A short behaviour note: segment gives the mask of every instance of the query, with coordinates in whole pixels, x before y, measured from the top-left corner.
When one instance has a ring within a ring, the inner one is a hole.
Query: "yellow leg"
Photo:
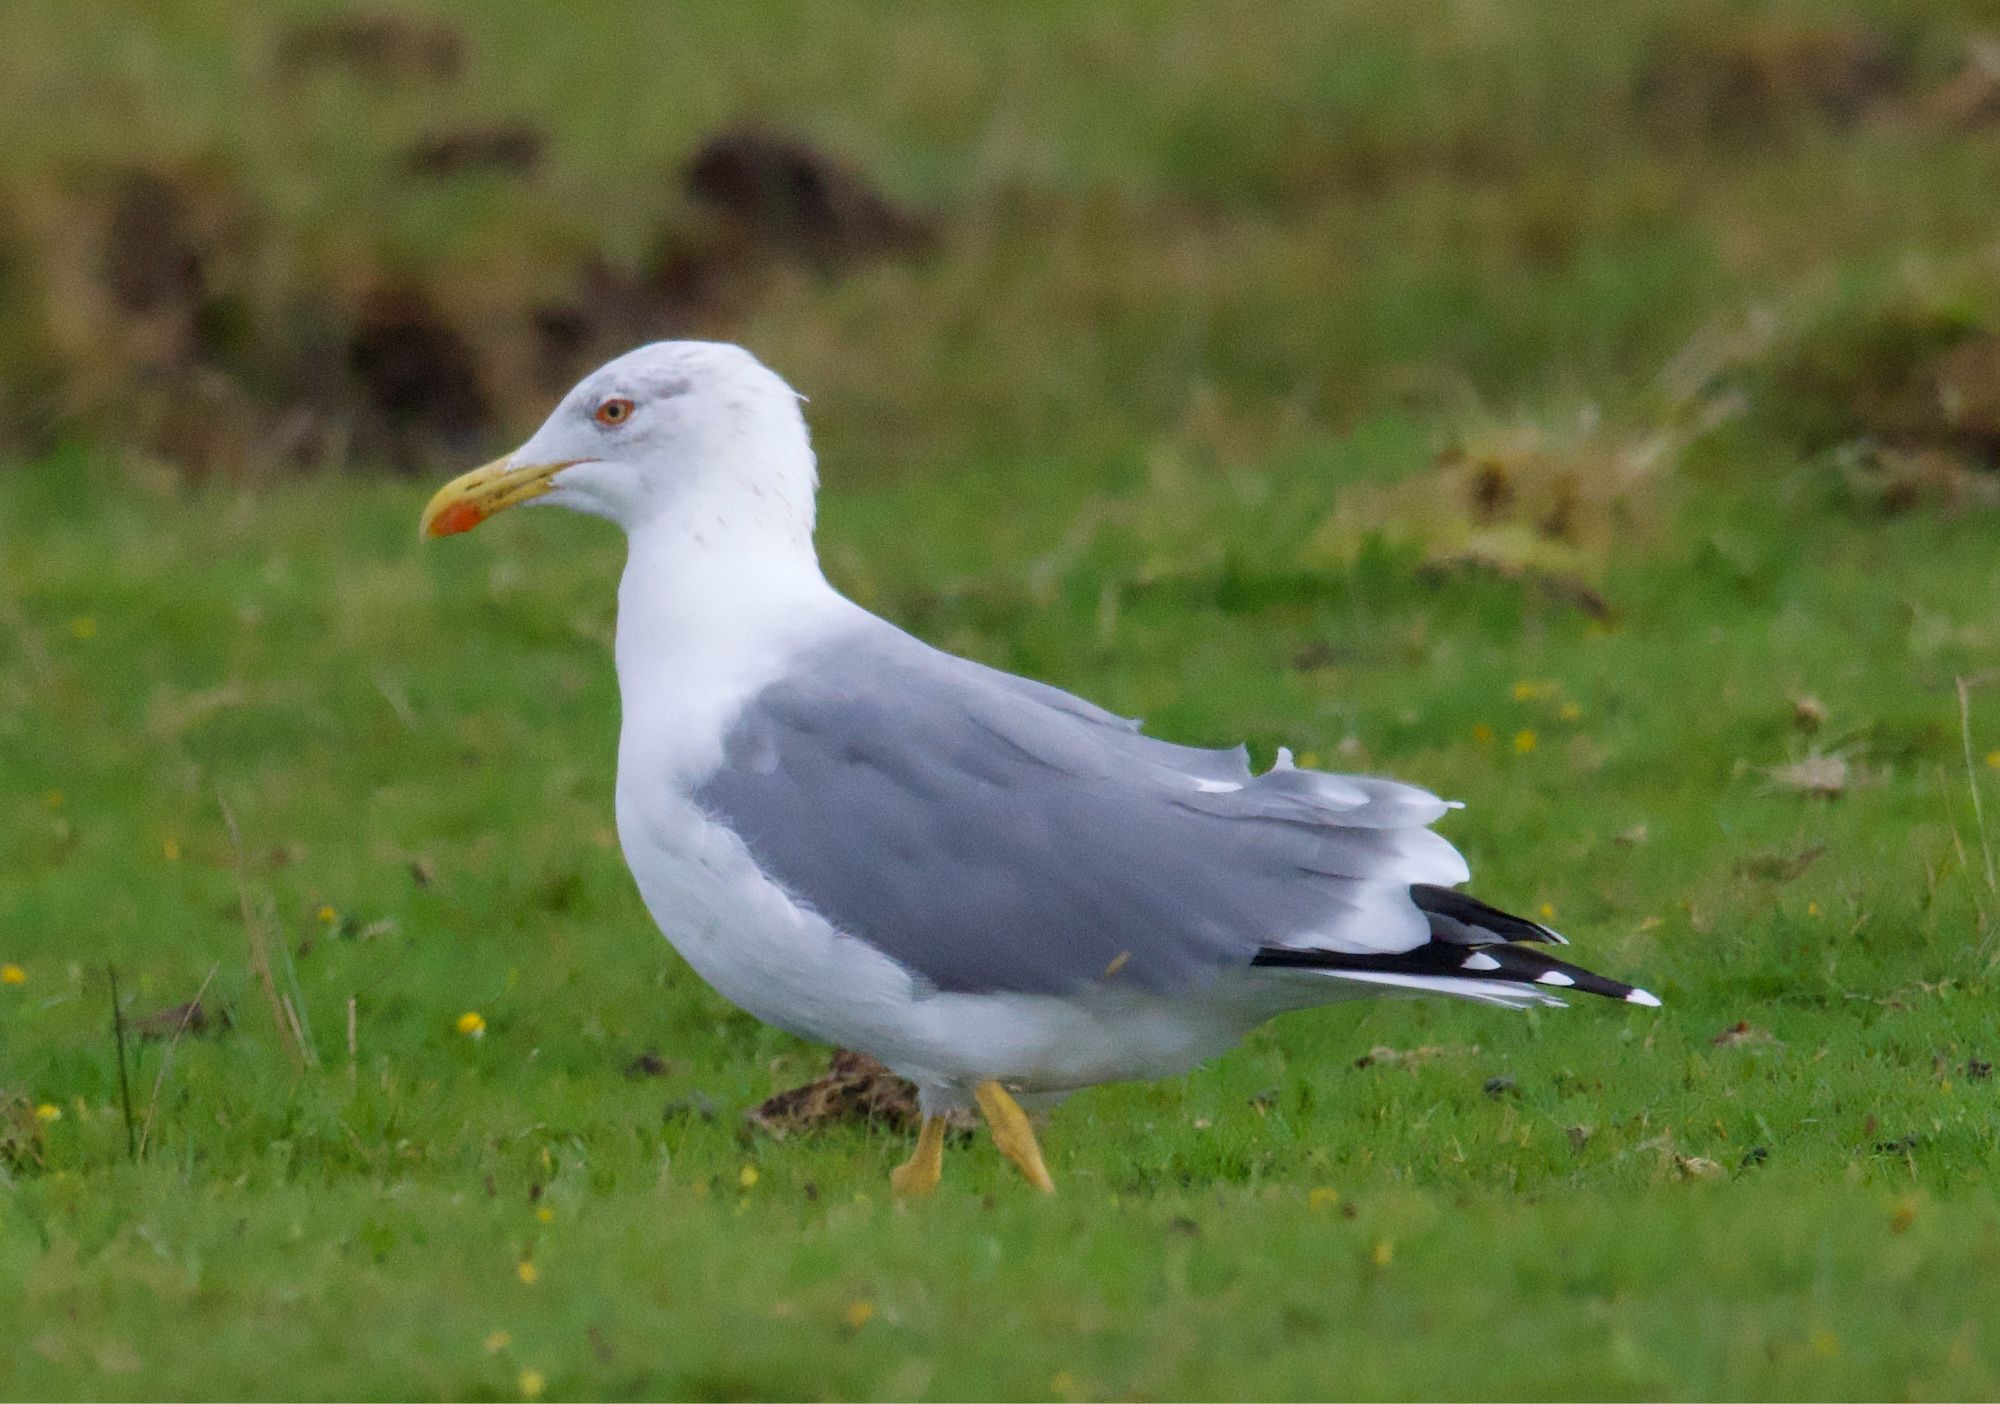
[[[925,1116],[922,1121],[919,1136],[911,1158],[891,1172],[891,1187],[896,1194],[907,1196],[919,1196],[931,1193],[940,1183],[946,1125],[943,1116]]]
[[[985,1118],[996,1144],[1020,1169],[1029,1182],[1044,1193],[1054,1193],[1054,1184],[1045,1166],[1035,1137],[1027,1117],[1013,1097],[996,1081],[989,1080],[973,1087],[974,1095]]]

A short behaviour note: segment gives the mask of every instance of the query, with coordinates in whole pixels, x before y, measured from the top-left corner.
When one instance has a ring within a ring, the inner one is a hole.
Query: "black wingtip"
[[[1436,940],[1470,945],[1504,942],[1569,945],[1567,938],[1542,923],[1504,911],[1455,888],[1429,884],[1412,884],[1409,890],[1413,902],[1430,920]]]
[[[1556,958],[1529,943],[1496,943],[1474,946],[1435,940],[1404,952],[1358,954],[1324,950],[1303,950],[1272,947],[1261,950],[1251,963],[1256,966],[1314,970],[1336,975],[1346,971],[1406,977],[1413,988],[1421,988],[1425,981],[1445,979],[1518,986],[1529,985],[1550,993],[1573,990],[1646,1007],[1660,1007],[1659,999],[1647,991]]]

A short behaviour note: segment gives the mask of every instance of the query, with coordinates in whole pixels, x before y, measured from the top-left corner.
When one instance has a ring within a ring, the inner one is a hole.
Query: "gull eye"
[[[634,406],[632,399],[622,398],[608,398],[600,403],[592,414],[595,422],[604,427],[616,427],[627,421],[633,412]]]

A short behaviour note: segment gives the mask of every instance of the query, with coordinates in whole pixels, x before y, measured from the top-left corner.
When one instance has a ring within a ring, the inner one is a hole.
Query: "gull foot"
[[[946,1125],[942,1116],[924,1116],[918,1139],[910,1160],[892,1170],[890,1178],[892,1190],[898,1195],[912,1197],[926,1195],[935,1190],[941,1180],[942,1160]]]
[[[1055,1187],[1042,1158],[1039,1147],[1027,1117],[1013,1097],[996,1081],[989,1080],[974,1087],[974,1096],[988,1124],[996,1145],[1018,1166],[1026,1179],[1040,1191],[1053,1195]]]

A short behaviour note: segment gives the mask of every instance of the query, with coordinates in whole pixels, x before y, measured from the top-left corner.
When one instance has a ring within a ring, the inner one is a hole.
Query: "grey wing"
[[[876,620],[806,654],[747,706],[726,738],[722,766],[695,793],[700,805],[739,835],[765,873],[844,932],[866,941],[942,991],[1064,993],[1105,980],[1153,990],[1179,989],[1247,965],[1267,947],[1377,954],[1408,950],[1429,940],[1429,923],[1410,898],[1410,884],[1463,882],[1464,860],[1427,826],[1448,808],[1442,800],[1394,781],[1333,776],[1281,765],[1254,777],[1243,752],[1185,748],[1145,737],[1131,724],[1064,692],[938,652]]]

